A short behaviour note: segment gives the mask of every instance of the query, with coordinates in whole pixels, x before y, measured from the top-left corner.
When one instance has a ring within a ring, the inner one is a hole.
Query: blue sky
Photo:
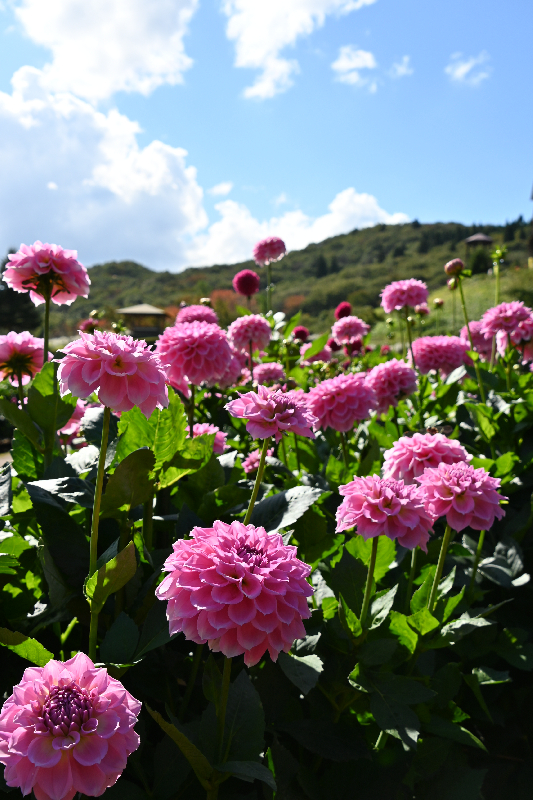
[[[417,218],[423,221],[499,222],[531,214],[531,136],[533,117],[530,100],[532,5],[524,0],[511,3],[403,0],[138,0],[11,0],[0,4],[0,135],[1,139],[0,234],[2,249],[39,238],[76,249],[85,263],[130,257],[156,269],[178,270],[190,266],[248,259],[254,242],[265,235],[282,235],[291,249],[366,225]]]

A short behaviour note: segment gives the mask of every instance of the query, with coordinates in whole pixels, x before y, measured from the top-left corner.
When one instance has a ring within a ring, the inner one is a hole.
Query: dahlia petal
[[[113,735],[120,725],[120,719],[117,713],[111,710],[108,710],[101,714],[100,714],[97,720],[97,726],[96,731],[97,735],[106,739]]]
[[[98,764],[88,765],[83,765],[73,759],[72,762],[72,775],[73,783],[78,791],[89,796],[98,796],[102,794],[107,787],[107,777],[105,773]]]
[[[256,608],[254,602],[245,596],[240,603],[231,605],[228,609],[228,615],[233,621],[239,625],[244,625],[252,620],[256,613]]]
[[[72,789],[72,776],[70,755],[65,752],[62,753],[58,751],[60,758],[57,764],[52,768],[47,768],[40,767],[37,774],[36,782],[49,796],[51,800],[62,800],[66,793]]]
[[[107,752],[108,747],[107,740],[95,734],[89,736],[85,736],[81,738],[80,742],[73,751],[73,757],[78,763],[84,766],[90,766],[100,762]]]
[[[27,755],[30,761],[37,766],[42,767],[53,767],[58,764],[61,759],[61,752],[53,748],[54,737],[47,735],[40,735],[35,737],[28,747]]]

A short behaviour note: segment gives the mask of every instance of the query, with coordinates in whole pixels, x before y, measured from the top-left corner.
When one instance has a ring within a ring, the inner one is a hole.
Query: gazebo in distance
[[[464,240],[466,247],[466,251],[468,256],[469,249],[473,247],[485,246],[489,246],[493,244],[493,239],[489,236],[483,233],[477,233],[469,237]]]
[[[149,304],[143,303],[129,307],[117,309],[117,313],[121,315],[134,338],[142,339],[154,341],[162,332],[166,326],[167,320],[167,315],[165,311]]]

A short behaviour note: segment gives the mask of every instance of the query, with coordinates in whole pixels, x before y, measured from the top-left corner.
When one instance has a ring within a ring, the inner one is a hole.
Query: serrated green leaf
[[[151,450],[143,448],[131,453],[120,463],[109,480],[102,498],[100,515],[104,517],[125,505],[130,508],[145,502],[152,496],[154,482],[150,475],[155,465],[155,457]]]
[[[389,625],[389,629],[397,638],[400,643],[408,649],[410,653],[414,653],[418,642],[418,636],[413,629],[409,626],[407,617],[399,612],[391,611],[390,616],[391,620]]]
[[[93,608],[99,613],[108,597],[124,586],[135,574],[137,567],[134,542],[130,542],[118,555],[105,564],[87,580],[85,587],[85,593]]]
[[[439,626],[439,621],[431,614],[427,608],[422,608],[421,610],[412,615],[407,617],[407,621],[410,627],[411,627],[421,635],[425,635]]]
[[[11,650],[23,658],[40,667],[44,667],[54,656],[40,642],[21,633],[12,631],[6,628],[0,628],[0,644]]]
[[[383,590],[372,598],[369,615],[371,620],[370,631],[380,626],[388,616],[389,612],[392,607],[398,588],[398,584],[389,590]]]
[[[278,662],[282,670],[286,676],[293,684],[297,686],[304,695],[308,694],[310,690],[314,688],[318,682],[320,674],[323,670],[323,663],[317,655],[313,654],[300,657],[281,652],[278,658]]]
[[[425,579],[423,583],[413,595],[410,602],[410,607],[412,612],[415,613],[426,607],[428,603],[436,569],[436,566],[432,565],[428,571]]]
[[[440,736],[460,743],[472,747],[486,751],[486,747],[477,737],[464,727],[436,715],[432,714],[430,722],[425,724],[424,728],[429,732],[436,736]]]

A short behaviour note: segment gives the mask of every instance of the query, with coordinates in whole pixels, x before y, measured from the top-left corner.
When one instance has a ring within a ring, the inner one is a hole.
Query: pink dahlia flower
[[[336,341],[332,336],[327,342],[327,346],[331,349],[332,352],[336,352],[340,350],[342,346],[341,345],[340,343]]]
[[[475,351],[479,353],[480,357],[486,360],[490,359],[492,350],[492,339],[485,336],[481,331],[482,321],[470,321],[469,324],[470,334],[472,338],[472,344]],[[470,351],[470,341],[466,325],[460,330],[460,338],[468,344],[468,348]]]
[[[165,372],[157,355],[150,350],[144,341],[134,339],[130,336],[116,334],[112,332],[95,331],[94,335],[81,333],[81,338],[66,345],[62,351],[65,355],[59,362],[58,376],[62,396],[70,391],[75,397],[86,398],[98,390],[98,400],[115,411],[128,411],[137,405],[148,419],[156,407],[160,409],[168,405],[168,397]]]
[[[351,316],[352,312],[352,308],[351,304],[347,301],[342,301],[336,308],[334,313],[336,321],[342,318],[346,317]]]
[[[181,390],[188,384],[198,386],[205,382],[209,384],[215,383],[224,375],[230,364],[232,353],[224,331],[216,324],[195,321],[182,323],[166,328],[156,343],[156,352],[167,369],[167,377],[170,384]]]
[[[426,507],[435,519],[445,516],[448,525],[457,532],[469,527],[475,530],[489,530],[496,519],[501,519],[506,514],[500,505],[500,501],[505,498],[496,491],[500,486],[500,480],[492,477],[484,468],[475,468],[464,461],[453,464],[440,463],[438,467],[428,469],[417,479],[425,495]]]
[[[514,301],[507,303],[503,303],[486,311],[481,320],[481,332],[488,338],[495,336],[500,330],[510,334],[519,327],[520,323],[525,322],[533,313],[532,309],[525,306],[523,302]]]
[[[100,796],[117,781],[126,766],[127,758],[139,745],[139,735],[133,730],[141,705],[118,680],[111,678],[105,669],[96,667],[86,655],[80,653],[66,662],[51,660],[44,668],[30,667],[24,671],[23,678],[6,701],[0,714],[0,762],[6,765],[4,777],[8,787],[19,787],[24,796],[33,791],[37,800],[72,800],[77,792],[90,796]]]
[[[188,541],[181,539],[173,544],[174,551],[166,560],[164,570],[170,573],[157,588],[156,595],[161,600],[168,600],[167,615],[171,635],[182,631],[186,638],[199,644],[207,642],[211,650],[232,657],[243,654],[246,666],[256,665],[267,650],[275,662],[281,651],[289,652],[294,640],[306,635],[302,619],[312,616],[306,599],[314,592],[306,579],[310,573],[310,567],[296,558],[296,547],[284,544],[278,533],[269,534],[262,528],[236,521],[229,524],[215,520],[213,528],[194,528]]]
[[[64,249],[57,245],[37,241],[31,246],[22,244],[18,252],[8,256],[10,262],[5,269],[3,278],[10,288],[20,293],[28,292],[35,305],[44,304],[46,295],[50,295],[52,302],[59,305],[64,304],[70,305],[79,296],[88,298],[90,282],[86,268],[77,259],[77,251]]]
[[[213,451],[215,455],[222,455],[228,447],[226,443],[227,434],[221,431],[217,426],[207,423],[197,423],[193,425],[193,438],[206,434],[215,434],[215,437],[213,447]]]
[[[264,439],[274,435],[277,443],[285,432],[291,432],[309,438],[315,438],[312,429],[317,421],[304,402],[297,397],[280,391],[274,391],[263,386],[258,386],[257,393],[253,391],[243,394],[238,398],[228,403],[225,407],[233,417],[248,419],[246,429],[254,439]]]
[[[385,344],[386,345],[382,345],[380,349],[380,353],[383,357],[384,356],[389,354],[391,350],[390,346]]]
[[[243,460],[242,465],[245,473],[248,474],[256,471],[259,467],[261,455],[261,449],[255,449]],[[267,451],[267,456],[273,456],[274,452],[274,448],[269,448]]]
[[[381,295],[382,300],[381,304],[387,314],[395,310],[400,310],[407,306],[413,308],[418,305],[426,303],[428,298],[428,290],[426,284],[419,280],[411,278],[411,279],[396,281],[385,287]]]
[[[378,400],[377,413],[386,413],[391,405],[396,407],[399,400],[403,399],[416,391],[417,385],[416,372],[402,360],[392,359],[376,366],[367,375],[366,382],[374,391]]]
[[[332,325],[332,337],[338,342],[342,344],[352,344],[359,340],[370,330],[370,326],[356,316],[344,316]]]
[[[68,422],[60,429],[58,431],[59,434],[67,438],[68,443],[79,434],[81,430],[83,417],[84,417],[87,405],[85,401],[77,399],[76,406],[72,415]]]
[[[345,497],[336,513],[337,524],[336,531],[340,532],[355,527],[365,540],[383,535],[391,539],[396,539],[401,546],[412,549],[419,545],[427,553],[427,545],[434,518],[427,512],[424,502],[424,494],[418,487],[406,485],[401,480],[383,479],[376,475],[356,479],[347,484],[339,487],[339,493]]]
[[[237,273],[232,280],[232,284],[235,292],[248,298],[257,293],[260,287],[260,278],[257,273],[249,269],[245,269]]]
[[[253,253],[253,258],[258,265],[263,266],[275,261],[279,261],[286,253],[286,246],[282,239],[278,237],[269,237],[260,241],[254,246]]]
[[[332,355],[332,349],[326,344],[323,349],[314,355],[307,358],[305,356],[306,352],[311,348],[312,344],[311,342],[302,345],[300,349],[300,358],[301,364],[307,366],[317,361],[330,362]]]
[[[413,353],[416,365],[421,374],[426,374],[433,370],[440,370],[442,377],[446,378],[453,370],[465,364],[472,364],[471,358],[467,355],[470,345],[457,336],[442,336],[421,337],[413,341]]]
[[[517,326],[509,333],[504,330],[500,330],[496,335],[497,351],[503,358],[510,343],[515,346],[523,348],[531,341],[533,334],[533,314],[525,319],[520,321]],[[525,360],[529,360],[526,356]]]
[[[253,350],[263,350],[268,346],[271,336],[271,328],[269,323],[263,316],[256,314],[252,314],[237,318],[228,328],[228,337],[237,349],[248,351],[251,341]]]
[[[294,340],[299,341],[303,343],[307,342],[308,337],[310,332],[305,326],[301,325],[296,325],[292,332]]]
[[[421,303],[423,304],[416,305],[414,308],[415,313],[421,316],[429,315],[430,311],[429,307],[427,303]]]
[[[27,385],[30,381],[43,368],[43,356],[44,340],[33,336],[27,331],[17,333],[12,331],[5,335],[0,335],[0,379],[3,380],[7,378],[12,385],[19,386],[19,376],[23,385]]]
[[[436,468],[440,463],[449,464],[471,461],[472,457],[458,441],[449,439],[441,433],[434,434],[417,432],[410,436],[404,436],[397,440],[390,449],[384,453],[383,475],[385,479],[403,480],[405,484],[413,484],[426,468]]]
[[[215,311],[211,307],[204,305],[191,305],[180,308],[176,318],[176,325],[184,323],[201,322],[217,325],[218,323],[218,317]]]
[[[78,331],[82,332],[91,333],[100,328],[100,324],[99,320],[92,318],[88,318],[79,322],[78,327]]]
[[[377,400],[374,390],[366,383],[366,375],[362,373],[355,374],[348,373],[323,381],[310,389],[307,398],[307,404],[310,410],[318,419],[318,427],[325,429],[330,427],[338,431],[346,432],[351,430],[356,421],[367,418],[371,410],[377,407]]]
[[[282,364],[275,362],[266,362],[260,364],[253,368],[253,379],[259,384],[273,383],[283,381],[285,377],[284,369]]]

